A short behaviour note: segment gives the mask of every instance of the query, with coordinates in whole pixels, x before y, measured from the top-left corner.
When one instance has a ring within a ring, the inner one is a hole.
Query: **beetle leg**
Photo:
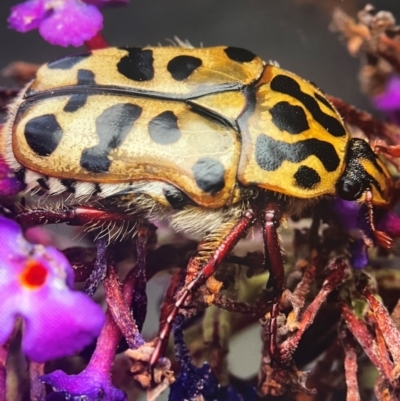
[[[390,250],[393,245],[393,239],[389,235],[382,231],[377,230],[374,223],[373,214],[373,205],[372,201],[373,197],[371,190],[367,190],[365,193],[365,197],[364,201],[367,207],[368,211],[368,223],[375,238],[378,243],[385,249]]]
[[[380,140],[377,140],[373,142],[372,141],[371,146],[374,152],[378,154],[381,153],[394,157],[400,157],[400,145],[387,145],[384,141]]]
[[[49,210],[51,209],[39,209],[25,210],[16,214],[15,219],[22,227],[26,228],[37,225],[64,223],[71,225],[83,226],[95,222],[105,222],[112,221],[121,222],[131,220],[131,216],[121,213],[108,211],[86,206],[76,206],[74,207],[68,207]]]
[[[267,288],[272,288],[272,302],[271,316],[269,322],[269,352],[272,359],[275,356],[277,351],[277,320],[279,313],[279,304],[283,288],[284,276],[284,268],[282,254],[277,231],[281,217],[281,213],[277,204],[273,203],[269,203],[264,211],[263,222],[263,231],[265,258],[265,262],[266,266],[270,272],[270,275],[267,284]]]
[[[226,232],[218,236],[218,241],[211,235],[212,238],[207,238],[199,244],[196,254],[190,260],[188,266],[188,272],[193,271],[200,266],[200,270],[195,277],[185,284],[183,288],[180,292],[163,326],[160,331],[150,362],[150,367],[154,367],[165,349],[172,327],[175,318],[178,314],[181,307],[191,293],[205,283],[206,280],[211,277],[224,259],[231,251],[249,227],[253,225],[256,219],[255,215],[252,210],[247,210],[234,226],[230,222],[226,226]],[[207,253],[208,259],[204,264],[204,252],[207,248]]]

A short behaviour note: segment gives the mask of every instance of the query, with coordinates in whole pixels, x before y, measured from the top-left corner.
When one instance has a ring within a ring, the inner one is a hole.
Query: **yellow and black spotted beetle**
[[[307,81],[270,63],[266,63],[250,51],[234,47],[192,48],[168,47],[108,48],[61,59],[41,66],[36,77],[13,104],[5,129],[4,158],[26,189],[50,196],[65,194],[71,210],[82,207],[104,213],[111,219],[120,214],[133,221],[154,220],[167,217],[174,228],[196,235],[203,240],[190,263],[200,265],[199,275],[187,279],[169,319],[169,325],[190,292],[209,277],[250,226],[259,220],[263,228],[266,262],[271,272],[269,284],[273,289],[274,305],[271,315],[275,316],[283,282],[283,265],[277,232],[281,219],[301,210],[309,202],[326,195],[337,195],[347,200],[367,199],[370,204],[386,207],[391,201],[392,181],[386,168],[365,141],[351,138],[338,113],[319,89]],[[170,329],[166,326],[159,335],[164,339]]]

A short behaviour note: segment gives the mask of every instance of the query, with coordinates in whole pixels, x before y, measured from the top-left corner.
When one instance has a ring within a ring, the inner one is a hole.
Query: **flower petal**
[[[73,0],[64,0],[63,5],[59,8],[54,10],[53,14],[48,17],[40,24],[39,31],[44,39],[53,44],[64,46],[72,45],[77,47],[83,45],[85,41],[91,39],[96,33],[102,29],[102,25],[103,17],[101,13],[95,6],[89,5]]]
[[[23,349],[29,358],[37,362],[43,362],[50,359],[72,354],[89,344],[94,338],[98,336],[104,323],[105,317],[102,309],[84,294],[73,290],[73,271],[65,256],[55,248],[38,245],[33,245],[26,241],[18,224],[0,216],[0,291],[2,298],[0,305],[0,342],[4,342],[10,334],[16,318],[21,315],[25,324],[25,331],[22,343]]]
[[[26,32],[30,30],[38,28],[43,19],[47,16],[48,12],[45,6],[45,0],[31,0],[24,3],[19,4],[11,8],[11,13],[8,19],[9,27],[16,30],[20,32]]]
[[[400,110],[400,77],[397,75],[392,75],[388,80],[386,86],[385,92],[377,96],[372,99],[373,104],[377,109],[388,112],[395,110]]]
[[[23,351],[32,361],[41,362],[60,357],[73,354],[92,342],[95,337],[99,334],[104,323],[104,313],[100,307],[84,294],[67,290],[61,291],[47,289],[31,295],[32,310],[24,316],[25,324],[25,330],[22,342]]]

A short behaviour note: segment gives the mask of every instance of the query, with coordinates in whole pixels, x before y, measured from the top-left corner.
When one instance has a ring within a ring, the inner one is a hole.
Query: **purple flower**
[[[17,179],[15,175],[9,168],[2,158],[0,158],[0,196],[14,196],[22,190],[22,184]]]
[[[96,401],[128,401],[123,391],[119,390],[112,385],[108,377],[101,375],[96,369],[88,368],[77,375],[68,375],[60,370],[51,373],[43,376],[41,378],[44,382],[52,386],[55,391],[63,394],[65,399],[73,401],[75,400]]]
[[[368,258],[367,247],[363,238],[358,238],[353,241],[355,242],[350,242],[349,247],[351,257],[350,258],[350,262],[352,267],[356,269],[363,269],[368,263]]]
[[[24,324],[22,346],[24,352],[32,361],[41,362],[60,357],[73,354],[87,345],[99,334],[104,322],[104,314],[101,308],[83,293],[73,291],[73,271],[64,255],[54,248],[40,245],[33,245],[26,241],[19,226],[12,221],[0,216],[0,291],[2,298],[0,305],[0,343],[4,343],[13,331],[15,319],[21,316]]]
[[[391,236],[391,237],[396,238],[400,237],[400,217],[394,213],[392,212],[387,212],[380,218],[378,223],[377,226],[378,229],[386,233]]]
[[[25,32],[37,28],[44,39],[53,44],[66,47],[70,45],[78,47],[95,36],[103,28],[103,17],[101,13],[95,5],[85,3],[78,0],[29,0],[24,3],[19,4],[13,7],[10,16],[8,20],[10,28],[14,29],[20,32]],[[104,1],[99,0],[100,5],[104,3]]]
[[[361,204],[355,201],[346,201],[339,197],[335,197],[332,202],[333,211],[338,218],[342,227],[347,231],[352,231],[350,230],[358,229],[358,218],[361,206]]]
[[[232,386],[220,386],[216,377],[208,363],[204,363],[202,367],[198,368],[192,363],[189,351],[184,340],[182,329],[183,319],[183,315],[178,315],[175,321],[173,330],[175,343],[175,354],[180,363],[180,371],[176,381],[172,384],[168,400],[171,401],[180,401],[188,399],[190,400],[195,399],[201,395],[205,401],[254,401],[258,398],[254,386],[245,386],[246,395],[242,395]]]
[[[392,75],[387,81],[385,90],[382,94],[375,96],[372,100],[375,107],[380,110],[387,112],[389,112],[400,109],[400,77],[396,75]]]
[[[393,75],[387,80],[385,91],[381,94],[372,98],[372,102],[375,108],[384,112],[390,120],[394,123],[400,124],[400,77],[397,75]]]
[[[71,400],[102,401],[127,401],[125,393],[112,385],[110,377],[110,373],[114,359],[116,349],[122,336],[119,328],[112,318],[111,313],[107,310],[105,323],[97,341],[96,348],[87,367],[80,373],[76,375],[68,375],[60,370],[42,376],[41,380],[47,384],[52,386],[56,393],[64,395],[64,399]]]
[[[339,197],[335,197],[332,203],[333,210],[343,228],[350,233],[354,240],[349,246],[350,255],[350,261],[353,267],[359,269],[364,268],[368,262],[368,258],[367,247],[363,238],[362,232],[371,238],[372,234],[370,228],[367,223],[366,216],[366,211],[362,204],[355,201],[348,201],[344,200]]]

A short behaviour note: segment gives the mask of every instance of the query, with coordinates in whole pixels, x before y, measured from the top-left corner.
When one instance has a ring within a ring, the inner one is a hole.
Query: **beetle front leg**
[[[278,206],[274,203],[269,203],[264,211],[263,220],[263,235],[264,241],[265,263],[266,267],[271,272],[267,283],[267,288],[272,288],[272,306],[270,319],[268,327],[269,333],[269,349],[270,357],[273,359],[277,352],[277,320],[279,313],[279,305],[283,288],[284,276],[284,268],[282,254],[277,231],[281,218],[281,213]]]
[[[209,238],[205,238],[198,246],[196,254],[190,259],[187,270],[189,272],[198,271],[196,276],[184,285],[177,298],[165,322],[160,331],[150,362],[150,368],[154,367],[165,349],[172,327],[175,318],[178,314],[181,307],[189,296],[194,291],[207,281],[206,280],[212,276],[224,259],[232,250],[247,230],[254,224],[256,219],[255,215],[252,210],[247,210],[241,218],[232,226],[232,222],[228,222],[220,227],[218,235],[219,241],[215,241],[215,233],[211,234]],[[208,255],[208,259],[204,264],[204,259],[206,252]]]
[[[389,235],[382,231],[377,230],[374,222],[373,205],[373,196],[371,190],[366,190],[364,201],[368,209],[368,223],[373,234],[376,240],[380,246],[387,250],[391,250],[393,246],[393,239]]]

